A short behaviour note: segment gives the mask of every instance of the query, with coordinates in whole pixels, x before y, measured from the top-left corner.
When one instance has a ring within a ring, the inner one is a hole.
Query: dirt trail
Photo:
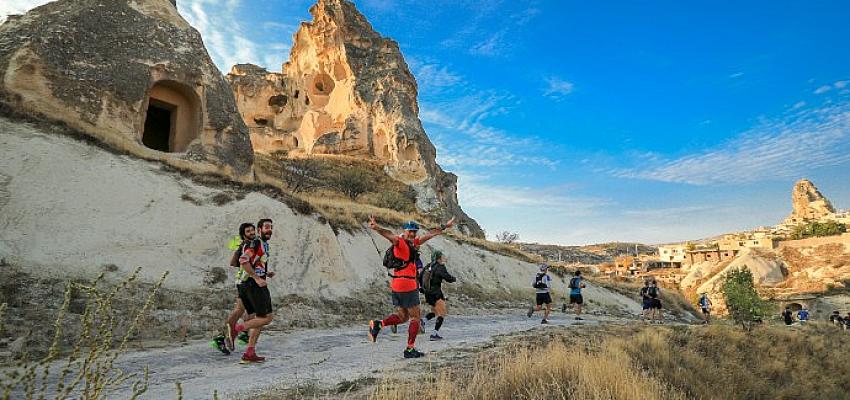
[[[404,360],[402,354],[406,339],[406,325],[400,327],[399,334],[393,335],[385,328],[375,344],[368,341],[364,324],[334,329],[309,330],[283,334],[269,334],[262,337],[258,351],[269,359],[261,365],[239,365],[238,361],[242,350],[241,345],[235,354],[225,356],[210,348],[206,341],[194,341],[182,346],[130,353],[120,358],[118,367],[128,372],[139,372],[146,365],[151,369],[149,388],[143,399],[174,398],[176,381],[182,382],[184,399],[209,399],[216,389],[222,399],[278,388],[314,384],[320,387],[334,387],[342,382],[372,377],[379,378],[388,374],[397,375],[401,367],[416,370],[457,357],[459,353],[480,348],[491,342],[494,336],[549,327],[540,325],[539,314],[529,319],[520,311],[512,315],[470,316],[450,316],[441,331],[446,340],[438,342],[428,341],[428,335],[420,335],[416,346],[429,354],[424,359]],[[562,326],[576,323],[593,324],[612,319],[591,316],[588,320],[574,321],[571,315],[553,312],[550,326]],[[110,398],[128,398],[129,392],[110,393]],[[259,376],[266,382],[258,384],[245,384]],[[410,363],[421,368],[410,368]]]

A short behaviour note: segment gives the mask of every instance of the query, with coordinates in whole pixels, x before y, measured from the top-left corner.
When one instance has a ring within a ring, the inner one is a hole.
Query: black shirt
[[[431,283],[430,290],[426,291],[426,293],[433,294],[438,294],[442,293],[441,285],[443,281],[448,283],[452,283],[456,282],[456,278],[449,273],[445,265],[437,263],[432,263],[431,279]]]

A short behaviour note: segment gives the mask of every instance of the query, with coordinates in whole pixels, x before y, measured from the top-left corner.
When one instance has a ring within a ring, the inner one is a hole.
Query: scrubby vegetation
[[[791,238],[797,240],[813,237],[836,236],[847,232],[847,225],[833,221],[822,222],[814,221],[806,224],[797,225],[793,230],[791,234]]]
[[[812,325],[790,329],[777,326],[760,327],[749,333],[726,325],[663,327],[610,326],[570,328],[533,333],[486,352],[476,359],[430,373],[426,377],[413,380],[385,380],[374,389],[370,398],[377,400],[413,398],[428,399],[763,399],[785,398],[806,399],[846,398],[850,385],[846,378],[850,369],[841,350],[850,345],[850,335],[826,325]]]

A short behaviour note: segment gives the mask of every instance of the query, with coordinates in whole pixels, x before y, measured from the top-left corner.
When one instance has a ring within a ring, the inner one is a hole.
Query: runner
[[[797,316],[798,320],[800,323],[802,325],[808,322],[809,316],[809,312],[806,307],[803,307],[802,309],[798,311]]]
[[[652,280],[649,288],[648,293],[651,299],[651,322],[662,324],[663,322],[662,308],[662,304],[660,298],[660,291],[655,280]]]
[[[446,299],[441,287],[443,281],[450,283],[456,282],[456,278],[449,273],[446,268],[446,259],[442,251],[436,249],[432,254],[432,262],[424,268],[421,278],[420,290],[424,293],[426,303],[431,307],[431,311],[424,317],[429,321],[436,316],[436,322],[434,328],[434,333],[430,335],[430,340],[434,341],[444,339],[439,335],[439,331],[447,314]]]
[[[546,306],[541,324],[548,324],[548,317],[551,311],[551,305],[552,301],[550,292],[552,279],[547,273],[549,266],[546,264],[541,264],[539,270],[532,283],[532,287],[536,289],[536,309],[533,305],[526,314],[529,319],[535,311],[540,311],[544,304]]]
[[[226,319],[224,333],[219,335],[214,339],[213,344],[217,349],[226,355],[229,355],[231,351],[235,350],[234,339],[239,338],[240,342],[247,343],[248,337],[247,331],[244,330],[244,325],[238,324],[238,320],[242,317],[245,322],[254,316],[245,314],[245,308],[238,294],[238,286],[242,282],[244,274],[239,264],[239,257],[241,257],[243,248],[255,239],[255,226],[251,223],[242,223],[239,228],[239,241],[236,245],[236,249],[230,248],[235,251],[230,262],[231,267],[239,268],[235,274],[235,281],[237,292],[234,307]]]
[[[794,320],[792,310],[791,312],[790,307],[786,307],[784,311],[783,311],[781,315],[786,326],[789,326],[793,324]]]
[[[645,283],[644,287],[640,289],[640,296],[642,300],[642,311],[641,316],[644,321],[648,319],[650,314],[652,310],[652,306],[653,302],[651,298],[648,293],[650,286],[650,281],[645,279],[644,283]]]
[[[390,230],[379,226],[374,217],[370,217],[369,226],[392,243],[392,251],[388,250],[385,256],[385,262],[389,256],[392,263],[400,261],[398,269],[393,268],[389,273],[392,278],[391,283],[391,296],[393,305],[397,307],[397,311],[383,320],[370,320],[368,336],[374,343],[383,326],[393,326],[409,321],[407,346],[403,354],[405,358],[417,358],[426,355],[414,348],[416,335],[420,332],[421,317],[419,293],[417,281],[416,262],[418,258],[418,247],[432,238],[441,234],[447,229],[452,227],[454,223],[454,218],[450,219],[447,223],[435,229],[420,237],[416,237],[419,227],[415,221],[409,221],[403,225],[404,234],[398,237]]]
[[[701,293],[698,303],[702,311],[704,322],[702,323],[707,324],[710,322],[710,309],[712,305],[711,301],[708,297],[706,293]]]
[[[245,322],[244,327],[249,333],[249,338],[247,348],[241,359],[241,363],[255,363],[265,361],[265,357],[257,355],[255,349],[262,328],[272,322],[274,316],[270,294],[267,284],[267,278],[273,278],[274,272],[270,271],[268,263],[269,255],[269,245],[268,241],[271,237],[273,232],[273,223],[271,219],[261,219],[257,224],[258,237],[242,248],[242,254],[239,259],[240,265],[244,273],[243,281],[238,285],[239,296],[248,314],[255,314],[255,317]]]
[[[571,277],[568,287],[570,289],[569,302],[570,306],[575,308],[575,320],[582,320],[581,316],[583,301],[581,290],[586,287],[581,276],[581,270],[576,270],[572,279]]]

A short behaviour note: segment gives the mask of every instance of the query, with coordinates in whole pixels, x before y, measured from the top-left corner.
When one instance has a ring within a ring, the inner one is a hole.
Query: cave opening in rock
[[[173,107],[169,107],[166,103],[152,101],[147,110],[147,114],[145,120],[142,142],[146,147],[167,153],[170,149],[169,145],[172,129]]]
[[[151,149],[164,152],[185,152],[192,141],[198,137],[202,123],[202,113],[198,96],[189,86],[175,81],[161,81],[153,85],[149,94],[141,138],[142,144]]]

